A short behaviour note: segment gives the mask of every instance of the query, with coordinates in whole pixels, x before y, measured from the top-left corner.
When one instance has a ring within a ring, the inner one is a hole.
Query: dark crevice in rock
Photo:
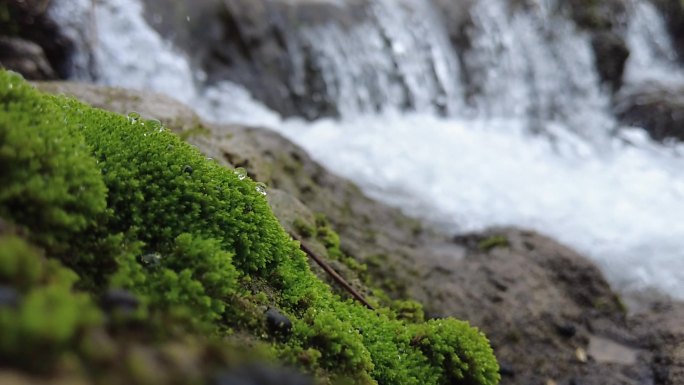
[[[58,79],[56,78],[67,79],[71,74],[71,57],[74,51],[74,43],[61,33],[59,26],[51,19],[47,13],[48,2],[35,0],[6,0],[0,3],[0,34],[3,38],[0,57],[0,65],[21,73],[28,79],[35,80]]]

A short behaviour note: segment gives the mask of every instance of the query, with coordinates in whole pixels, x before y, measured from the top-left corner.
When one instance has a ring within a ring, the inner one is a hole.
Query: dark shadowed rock
[[[0,35],[15,40],[11,45],[4,44],[0,49],[1,63],[7,67],[7,63],[21,64],[16,67],[19,72],[30,79],[51,79],[55,77],[64,78],[70,76],[70,58],[75,45],[61,32],[59,27],[49,16],[47,10],[50,2],[39,0],[3,0],[0,4],[3,19],[0,23]],[[44,57],[49,64],[50,70],[45,67]],[[29,59],[36,60],[33,65],[28,64]],[[39,46],[45,57],[37,50],[35,46]],[[13,51],[4,51],[9,48]],[[21,72],[24,68],[27,72]]]
[[[638,84],[634,84],[618,93],[615,102],[615,111],[617,116],[622,124],[644,128],[653,139],[660,141],[670,138],[684,140],[684,86],[674,86],[651,82],[645,82]]]
[[[617,33],[612,31],[602,31],[593,34],[591,41],[595,56],[595,62],[598,74],[604,83],[608,85],[613,92],[619,90],[622,85],[622,78],[627,60],[630,53],[626,43],[622,37]]]
[[[252,364],[247,366],[217,374],[210,383],[212,385],[314,385],[312,378],[291,369],[275,367],[264,364]]]
[[[46,80],[55,79],[56,75],[49,63],[42,48],[35,43],[20,38],[16,38],[0,36],[0,65],[6,69],[21,73],[26,79],[33,80]]]
[[[101,305],[104,310],[108,312],[121,312],[125,314],[131,313],[137,310],[140,304],[140,300],[133,294],[128,291],[120,289],[111,289],[103,294],[101,300]]]

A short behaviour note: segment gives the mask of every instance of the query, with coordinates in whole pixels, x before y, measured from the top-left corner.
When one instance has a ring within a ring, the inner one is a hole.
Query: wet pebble
[[[558,334],[564,337],[569,338],[573,337],[577,334],[577,329],[575,325],[571,323],[565,323],[563,324],[557,325],[556,327]]]
[[[269,308],[266,312],[266,321],[268,329],[272,333],[289,334],[292,328],[292,324],[290,320],[278,310],[274,308]]]
[[[101,298],[101,307],[108,312],[121,311],[124,313],[131,313],[137,310],[140,303],[139,299],[133,294],[128,291],[121,289],[112,289],[105,292]]]
[[[252,364],[238,368],[216,375],[210,385],[314,385],[313,379],[305,375],[288,368],[276,367],[265,364]]]
[[[19,305],[20,299],[20,295],[17,290],[12,287],[6,286],[0,286],[0,308],[4,307],[8,307],[15,308]]]

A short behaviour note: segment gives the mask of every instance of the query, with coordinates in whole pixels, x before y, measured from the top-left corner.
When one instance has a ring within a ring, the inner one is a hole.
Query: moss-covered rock
[[[452,341],[455,335],[472,344],[448,343],[430,350],[431,342],[414,347],[415,329],[426,325],[400,320],[392,309],[371,310],[336,295],[311,272],[304,253],[279,224],[257,184],[212,161],[168,131],[159,121],[142,119],[137,113],[123,116],[93,108],[63,96],[47,96],[35,90],[17,76],[3,71],[0,75],[0,152],[4,163],[15,165],[2,171],[3,192],[0,196],[0,216],[26,229],[29,239],[75,272],[70,282],[84,291],[71,294],[70,285],[31,300],[31,314],[42,312],[44,306],[57,306],[66,325],[63,329],[47,331],[61,344],[72,336],[80,322],[68,320],[72,313],[87,314],[78,310],[89,302],[60,302],[60,296],[86,297],[119,287],[140,297],[143,306],[128,318],[108,317],[113,326],[145,321],[155,339],[170,340],[183,333],[223,339],[239,334],[270,343],[273,351],[283,362],[293,362],[318,375],[321,380],[348,377],[357,383],[404,384],[442,384],[457,379],[443,361],[433,359],[433,351],[470,364],[460,368],[465,383],[494,384],[498,382],[497,364],[485,337],[478,330],[462,324],[456,329],[445,327],[431,331],[435,341]],[[275,307],[293,323],[288,335],[268,335],[263,307]],[[317,229],[326,248],[342,255],[337,234],[320,222]],[[35,336],[25,336],[22,347],[30,355],[41,346]],[[126,369],[142,378],[148,378],[136,364]],[[32,324],[21,318],[14,322],[21,327]],[[7,345],[8,352],[19,348],[16,341]],[[148,354],[136,350],[141,363]],[[148,382],[166,382],[154,376]]]

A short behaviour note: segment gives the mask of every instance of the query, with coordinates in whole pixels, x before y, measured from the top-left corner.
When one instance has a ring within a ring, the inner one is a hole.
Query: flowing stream
[[[331,95],[341,111],[340,119],[321,119],[311,122],[298,118],[284,119],[252,98],[245,89],[228,81],[199,87],[205,75],[191,65],[189,60],[146,23],[138,0],[55,0],[51,13],[81,44],[82,55],[92,51],[91,63],[84,55],[74,62],[82,68],[94,67],[91,72],[100,84],[160,91],[191,105],[207,120],[266,126],[287,136],[328,168],[358,183],[369,195],[452,232],[481,230],[490,226],[519,226],[534,229],[560,240],[595,260],[618,288],[627,291],[654,287],[684,300],[684,147],[656,144],[639,128],[619,127],[610,111],[610,97],[600,86],[589,39],[568,20],[553,13],[553,1],[537,0],[523,12],[509,12],[505,0],[478,0],[472,9],[473,31],[468,53],[456,52],[450,44],[446,30],[430,0],[404,0],[408,7],[397,7],[393,0],[373,0],[376,23],[361,24],[349,29],[322,26],[303,28],[300,38],[308,41],[320,60]],[[672,47],[659,14],[647,1],[633,0],[630,23],[625,33],[631,51],[625,78],[628,83],[647,79],[669,82],[684,78],[674,60]],[[76,73],[87,79],[87,70]],[[388,40],[390,49],[380,49]],[[401,108],[410,103],[410,113]]]

